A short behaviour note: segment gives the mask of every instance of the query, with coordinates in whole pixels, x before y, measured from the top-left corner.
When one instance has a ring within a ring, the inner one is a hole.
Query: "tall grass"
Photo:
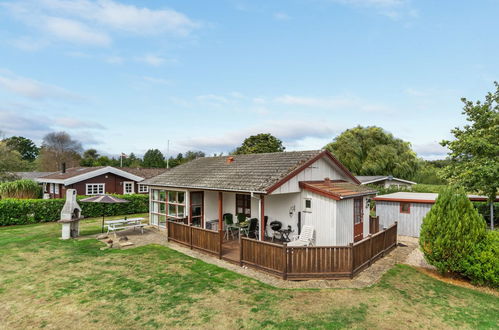
[[[39,184],[33,180],[25,179],[13,181],[11,182],[7,182],[0,184],[0,197],[3,198],[32,199],[40,198],[42,194],[42,190]]]

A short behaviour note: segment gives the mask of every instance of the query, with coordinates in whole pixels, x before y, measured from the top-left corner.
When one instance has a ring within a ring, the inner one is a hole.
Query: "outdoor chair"
[[[246,220],[246,215],[242,213],[238,213],[237,216],[237,220],[239,224],[245,222]]]
[[[286,245],[288,246],[312,246],[313,244],[314,232],[314,228],[311,226],[303,226],[300,235],[297,235],[293,236],[293,240]]]
[[[246,237],[250,237],[251,234],[252,238],[256,238],[257,236],[257,231],[258,219],[256,218],[252,218],[251,217],[250,222],[248,227],[243,227],[242,226],[241,231]]]
[[[233,219],[233,215],[229,213],[227,213],[223,215],[223,217],[225,228],[225,236],[228,240],[231,235],[234,240],[234,230],[238,230],[237,226],[234,225]]]

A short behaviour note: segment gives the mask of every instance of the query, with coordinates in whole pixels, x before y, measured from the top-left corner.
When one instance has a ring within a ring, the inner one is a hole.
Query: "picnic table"
[[[141,233],[143,234],[143,228],[147,225],[141,222],[146,218],[127,218],[129,219],[124,218],[126,219],[113,220],[105,221],[105,225],[106,225],[108,229],[107,234],[109,234],[109,232],[114,232],[116,238],[116,232],[120,230],[124,230],[133,228],[135,231],[136,227],[141,229]]]

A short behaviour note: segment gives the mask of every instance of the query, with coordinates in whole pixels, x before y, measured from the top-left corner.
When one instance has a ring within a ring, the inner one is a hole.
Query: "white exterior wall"
[[[214,220],[218,219],[218,192],[216,191],[204,191],[204,223],[206,224],[207,221]]]
[[[369,235],[370,231],[369,224],[370,226],[370,209],[371,208],[367,207],[368,203],[368,200],[375,196],[365,196],[367,197],[363,197],[363,238],[367,237]]]
[[[315,162],[292,178],[275,190],[272,194],[293,193],[300,192],[299,181],[308,181],[323,180],[327,177],[333,180],[345,180],[349,182],[353,182],[351,178],[346,177],[343,173],[337,166],[327,159],[321,158]]]
[[[353,242],[354,233],[353,232],[353,210],[354,200],[351,198],[343,200],[337,202],[337,208],[336,217],[337,221],[336,232],[336,245],[343,246]]]
[[[422,220],[431,208],[433,204],[425,203],[411,203],[409,214],[405,213],[400,213],[400,202],[380,201],[376,201],[376,214],[379,216],[380,226],[387,227],[391,225],[396,221],[398,221],[397,232],[398,230],[398,235],[410,236],[415,237],[419,237]]]
[[[223,214],[228,213],[232,213],[234,217],[234,221],[236,219],[235,208],[235,193],[224,192],[223,195]],[[217,203],[216,208],[218,211],[218,205]],[[218,199],[217,202],[218,204]]]
[[[328,246],[337,245],[335,232],[337,226],[336,215],[337,201],[308,191],[303,191],[303,199],[307,198],[311,198],[311,211],[302,211],[302,225],[308,225],[313,227],[315,231],[314,235],[315,239],[314,245],[318,246]],[[302,201],[301,206],[304,207],[304,202]]]
[[[302,210],[301,199],[301,193],[292,193],[290,194],[269,195],[265,197],[264,203],[265,203],[264,207],[265,215],[268,216],[268,223],[276,220],[282,222],[284,230],[289,224],[294,232],[289,236],[298,235],[298,212]],[[272,230],[267,226],[266,230],[268,235],[272,235]],[[294,211],[290,217],[290,211],[294,206]],[[302,226],[303,224],[303,211],[302,213]]]

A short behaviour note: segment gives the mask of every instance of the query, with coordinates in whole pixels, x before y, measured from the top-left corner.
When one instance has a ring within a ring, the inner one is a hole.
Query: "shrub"
[[[56,221],[60,219],[60,213],[65,202],[65,199],[5,199],[0,201],[0,226],[25,224]],[[104,215],[108,216],[115,215],[121,215],[139,213],[145,213],[149,211],[148,195],[135,194],[137,195],[115,195],[119,197],[131,201],[128,203],[108,204],[92,203],[86,203],[80,202],[79,204],[82,209],[82,213],[84,217],[98,217]],[[78,196],[79,200],[87,196]]]
[[[462,272],[462,260],[471,253],[473,252],[477,244],[482,241],[485,235],[485,222],[474,207],[465,194],[464,190],[450,187],[440,193],[434,205],[424,218],[421,228],[420,239],[420,245],[427,261],[434,266],[442,273],[449,272]]]
[[[462,260],[463,274],[471,280],[473,284],[488,285],[499,289],[499,231],[488,231],[484,240],[477,244],[471,253]]]
[[[7,182],[0,184],[0,198],[8,198],[29,199],[40,198],[42,194],[42,190],[39,184],[33,180],[25,179],[17,180],[11,182]]]

